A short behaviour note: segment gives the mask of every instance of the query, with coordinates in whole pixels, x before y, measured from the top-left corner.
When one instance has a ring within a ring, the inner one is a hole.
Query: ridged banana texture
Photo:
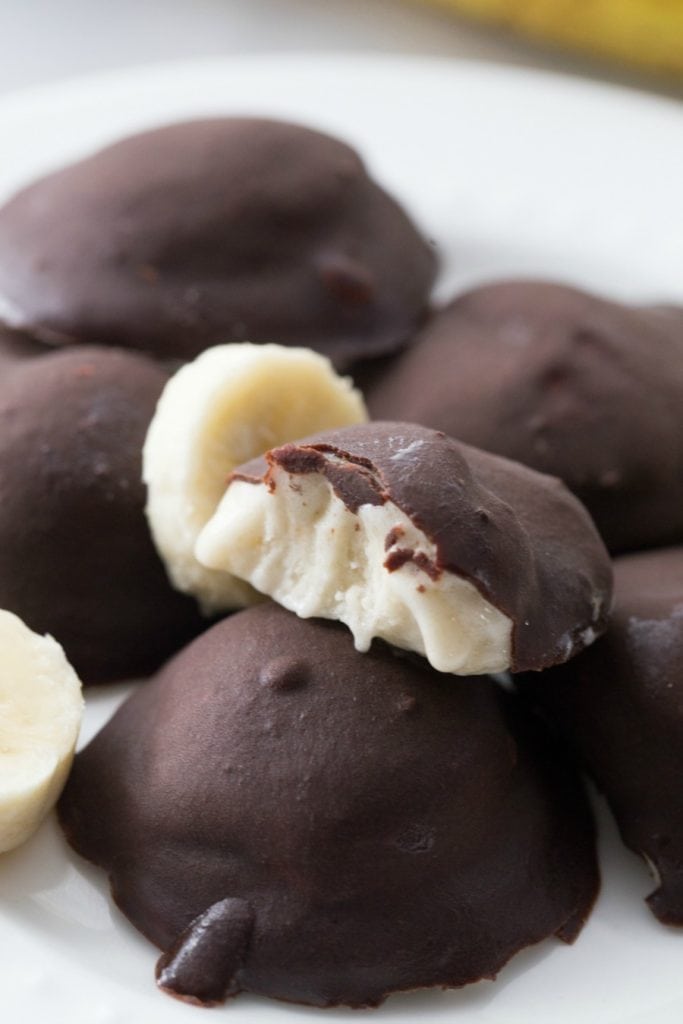
[[[478,18],[490,21],[569,48],[587,51],[624,63],[639,65],[649,70],[683,78],[683,0],[434,0],[439,4]]]
[[[81,684],[59,644],[52,637],[35,634],[15,615],[5,609],[0,612],[0,854],[13,849],[29,837],[56,802],[70,770],[83,711]]]

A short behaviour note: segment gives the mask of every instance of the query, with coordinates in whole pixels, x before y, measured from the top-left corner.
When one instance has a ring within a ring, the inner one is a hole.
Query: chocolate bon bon
[[[615,608],[606,636],[572,662],[546,673],[542,679],[522,678],[523,691],[533,699],[568,738],[611,805],[625,844],[648,860],[658,878],[656,890],[647,899],[652,912],[664,923],[683,925],[683,803],[679,792],[683,770],[683,547],[625,556],[615,561]]]
[[[38,633],[48,632],[58,639],[81,678],[88,683],[147,673],[206,625],[192,601],[172,590],[153,545],[144,515],[145,492],[141,479],[141,450],[145,432],[167,375],[140,353],[80,347],[15,362],[0,384],[0,607],[11,609]]]
[[[610,551],[634,549],[683,541],[683,307],[627,307],[575,289],[551,283],[515,281],[486,285],[461,296],[434,317],[411,349],[386,368],[367,395],[373,417],[409,419],[441,430],[461,440],[560,477],[587,506]]]
[[[319,1006],[379,1004],[390,991],[434,985],[456,986],[494,975],[516,951],[551,934],[572,942],[590,910],[598,885],[592,822],[579,784],[502,691],[488,679],[462,680],[434,672],[423,660],[397,655],[380,643],[361,656],[339,624],[301,620],[270,602],[225,619],[196,640],[128,700],[78,758],[60,804],[61,824],[77,852],[109,871],[114,898],[136,927],[165,952],[156,968],[160,987],[191,1002],[215,1003],[242,990]]]
[[[586,511],[560,481],[413,424],[376,422],[327,432],[267,452],[265,456],[235,470],[220,505],[199,536],[196,547],[197,558],[210,568],[228,570],[303,617],[316,616],[344,621],[352,631],[359,650],[367,650],[374,636],[426,656],[436,669],[466,675],[484,672],[538,670],[570,658],[604,631],[611,597],[611,567],[607,553]]]
[[[295,124],[244,118],[217,118],[162,127],[122,140],[88,158],[49,175],[20,192],[0,209],[0,304],[8,323],[51,343],[102,343],[143,349],[164,357],[191,358],[210,345],[243,340],[312,346],[343,368],[355,359],[393,352],[410,338],[423,317],[435,271],[434,253],[396,202],[371,180],[356,152],[338,140]]]

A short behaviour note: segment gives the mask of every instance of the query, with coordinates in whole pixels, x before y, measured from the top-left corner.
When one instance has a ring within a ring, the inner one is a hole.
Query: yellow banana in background
[[[683,0],[435,0],[440,4],[465,14],[525,32],[530,35],[568,47],[588,51],[655,71],[683,77]]]

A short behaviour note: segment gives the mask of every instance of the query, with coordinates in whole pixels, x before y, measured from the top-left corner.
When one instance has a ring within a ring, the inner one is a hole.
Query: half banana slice
[[[0,610],[0,853],[13,849],[29,837],[57,800],[70,769],[83,711],[81,683],[67,660],[61,647],[52,637],[35,634],[15,614]]]
[[[246,606],[262,599],[249,585],[226,572],[204,568],[194,556],[196,537],[213,514],[225,490],[229,474],[237,466],[275,446],[324,430],[367,421],[367,414],[362,397],[349,378],[338,377],[328,359],[308,349],[266,344],[239,343],[213,347],[179,370],[166,385],[149,429],[143,452],[143,477],[148,489],[147,514],[153,537],[174,587],[195,596],[207,614]]]

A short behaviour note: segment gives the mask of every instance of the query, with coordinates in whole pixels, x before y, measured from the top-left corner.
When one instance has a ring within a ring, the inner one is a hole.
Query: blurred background
[[[619,83],[683,99],[683,0],[349,0],[0,0],[0,93],[83,74],[153,62],[230,54],[334,50],[368,51],[491,60],[499,63],[546,69]]]

